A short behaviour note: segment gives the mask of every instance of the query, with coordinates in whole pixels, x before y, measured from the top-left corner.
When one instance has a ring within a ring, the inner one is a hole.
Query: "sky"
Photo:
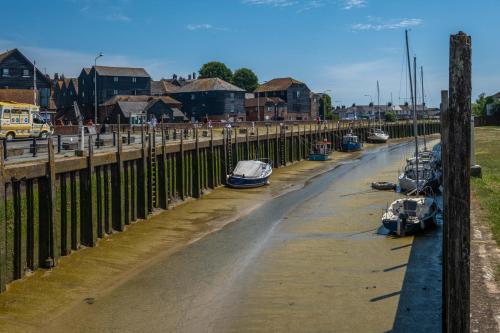
[[[462,30],[472,36],[473,48],[473,98],[480,93],[492,94],[500,91],[500,67],[497,60],[500,48],[497,42],[499,0],[243,0],[20,0],[3,3],[2,28],[0,32],[0,51],[18,48],[38,65],[40,69],[52,75],[56,72],[67,77],[78,76],[82,68],[91,66],[97,53],[103,52],[104,56],[97,61],[100,65],[144,67],[154,79],[169,78],[175,73],[184,76],[197,71],[207,61],[221,61],[233,70],[243,67],[251,68],[258,76],[261,83],[276,77],[291,77],[306,83],[314,92],[326,92],[331,95],[335,105],[365,104],[377,101],[376,80],[380,80],[380,94],[381,104],[391,101],[403,103],[409,98],[404,49],[404,29],[410,29],[411,56],[417,56],[418,66],[423,66],[425,96],[428,105],[439,106],[440,90],[448,88],[449,35]]]

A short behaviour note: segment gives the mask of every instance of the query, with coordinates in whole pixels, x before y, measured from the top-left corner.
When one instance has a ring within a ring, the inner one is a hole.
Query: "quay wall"
[[[172,142],[163,128],[155,132],[143,133],[139,148],[125,149],[120,139],[114,150],[98,153],[94,149],[91,135],[85,156],[55,159],[53,139],[48,138],[48,159],[12,164],[4,164],[2,146],[0,144],[0,291],[4,291],[8,283],[22,278],[31,271],[56,267],[61,258],[84,247],[95,247],[99,240],[114,233],[125,231],[127,225],[146,219],[154,210],[168,210],[171,205],[189,198],[199,198],[210,190],[224,185],[226,177],[239,160],[261,158],[271,159],[275,168],[306,159],[313,142],[326,139],[332,142],[335,148],[339,150],[341,137],[351,130],[365,142],[369,130],[374,124],[361,122],[347,123],[306,124],[300,123],[269,124],[264,127],[244,127],[232,128],[230,136],[223,127],[209,129],[185,127],[190,133],[188,139],[180,134],[180,141]],[[383,123],[383,127],[393,139],[413,136],[413,125],[409,122]],[[440,133],[440,123],[432,119],[419,122],[419,133]],[[123,128],[116,127],[119,139]]]

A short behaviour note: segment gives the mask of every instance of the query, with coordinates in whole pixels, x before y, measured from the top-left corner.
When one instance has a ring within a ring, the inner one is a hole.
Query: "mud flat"
[[[188,202],[143,222],[130,226],[128,232],[113,235],[94,248],[90,248],[63,259],[55,270],[37,272],[29,277],[11,284],[8,292],[0,296],[0,329],[7,331],[89,332],[96,331],[220,332],[269,331],[390,331],[397,321],[398,308],[414,241],[413,237],[393,238],[379,232],[381,213],[388,203],[397,197],[396,193],[371,191],[368,186],[373,180],[394,180],[401,166],[401,159],[408,148],[407,144],[394,142],[387,146],[368,146],[365,152],[351,155],[337,153],[331,162],[301,162],[274,172],[271,185],[265,188],[243,191],[220,188],[198,200]],[[429,290],[423,297],[423,301],[439,292],[435,286],[428,286]],[[429,253],[432,258],[441,254]]]

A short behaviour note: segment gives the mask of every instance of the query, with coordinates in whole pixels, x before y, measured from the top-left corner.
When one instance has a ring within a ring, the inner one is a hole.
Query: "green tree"
[[[394,112],[390,111],[391,112],[386,112],[385,115],[385,121],[390,122],[392,122],[396,121],[396,114]]]
[[[330,111],[331,112],[332,107],[332,103],[331,96],[325,93],[326,94],[323,94],[322,102],[323,114],[327,115]]]
[[[473,104],[472,107],[472,111],[474,116],[479,117],[484,116],[486,113],[486,100],[485,93],[481,93]]]
[[[258,84],[258,78],[254,72],[250,69],[246,68],[242,68],[235,71],[233,77],[233,84],[249,92],[252,92],[257,88]]]
[[[231,82],[233,77],[232,71],[223,63],[214,61],[204,64],[199,71],[199,79],[208,78],[219,78],[225,81]]]

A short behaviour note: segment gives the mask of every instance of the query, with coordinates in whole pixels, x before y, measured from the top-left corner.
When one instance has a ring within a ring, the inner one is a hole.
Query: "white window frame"
[[[132,77],[132,83],[136,83],[137,82],[137,78],[136,77]]]
[[[116,76],[114,77],[113,78],[114,82],[118,82],[119,80],[120,79]]]
[[[29,69],[23,69],[23,77],[29,77],[30,75]]]
[[[5,77],[10,77],[10,69],[8,68],[2,68],[2,76]]]
[[[118,90],[116,89],[113,90],[113,95],[118,95]]]

